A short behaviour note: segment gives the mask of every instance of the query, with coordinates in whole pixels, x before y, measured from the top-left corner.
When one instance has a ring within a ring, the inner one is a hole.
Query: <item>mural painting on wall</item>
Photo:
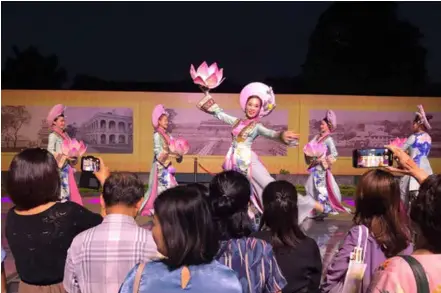
[[[87,144],[88,149],[87,153],[133,153],[133,112],[131,108],[113,108],[91,107],[67,107],[65,114],[66,118],[66,130],[70,137],[82,140]],[[46,122],[46,116],[51,107],[41,106],[2,106],[1,111],[2,145],[2,152],[18,152],[24,148],[33,147],[47,148],[48,136],[50,131]]]
[[[346,111],[334,110],[337,117],[338,126],[333,136],[340,156],[348,157],[352,156],[352,150],[365,147],[382,147],[397,137],[406,138],[413,133],[411,129],[413,119],[415,118],[415,112],[384,112],[362,111]],[[434,116],[430,122],[433,128],[429,131],[432,139],[432,146],[429,158],[441,158],[441,112],[430,112],[430,108],[425,111]],[[325,114],[325,110],[310,110],[309,115],[309,139],[319,132],[319,125]]]
[[[184,108],[169,108],[169,132],[175,137],[180,137],[184,138],[189,142],[190,148],[189,154],[194,155],[207,156],[211,155],[218,156],[225,156],[232,142],[231,133],[232,127],[208,114],[203,112],[196,108],[192,109]],[[265,156],[287,156],[287,148],[279,142],[262,137],[258,137],[253,144],[253,149],[258,155]],[[268,128],[278,131],[287,130],[288,120],[288,111],[276,110],[269,116],[260,120]],[[241,119],[244,115],[241,110],[227,110],[226,113]]]

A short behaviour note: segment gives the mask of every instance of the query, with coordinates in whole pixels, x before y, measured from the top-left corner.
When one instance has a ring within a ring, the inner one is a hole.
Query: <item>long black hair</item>
[[[213,219],[216,224],[221,240],[227,240],[235,238],[239,238],[248,236],[252,233],[251,224],[252,224],[247,212],[251,193],[251,186],[246,176],[236,171],[226,171],[216,175],[212,180],[209,187],[209,192],[208,201],[210,202],[213,214]]]
[[[264,211],[261,224],[261,228],[264,226],[268,227],[271,231],[271,243],[275,248],[283,246],[295,247],[301,240],[306,238],[306,236],[302,231],[298,224],[298,220],[297,191],[294,185],[286,181],[281,180],[272,182],[266,186],[263,192],[263,201]]]

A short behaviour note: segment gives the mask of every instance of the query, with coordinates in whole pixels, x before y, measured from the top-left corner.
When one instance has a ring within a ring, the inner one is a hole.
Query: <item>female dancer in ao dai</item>
[[[429,122],[433,116],[426,114],[422,105],[418,105],[418,112],[416,112],[416,116],[412,124],[413,134],[409,136],[403,147],[403,150],[408,151],[410,156],[418,166],[424,170],[428,175],[433,174],[433,172],[428,158],[431,148],[432,141],[431,136],[426,132],[432,128]],[[401,180],[400,185],[402,199],[407,208],[409,207],[411,202],[417,195],[420,186],[416,179],[406,174]]]
[[[254,151],[252,151],[252,145],[258,136],[263,136],[269,139],[275,140],[288,145],[298,145],[298,135],[290,131],[286,131],[278,132],[267,128],[258,120],[270,114],[276,106],[275,101],[275,97],[272,88],[263,83],[253,82],[244,87],[240,94],[240,105],[245,114],[245,118],[240,119],[236,117],[226,114],[206,91],[204,98],[197,104],[198,108],[212,115],[216,118],[232,126],[232,143],[225,158],[223,168],[226,170],[234,170],[247,175],[251,182],[253,191],[251,199],[258,212],[262,214],[262,192],[266,185],[275,180],[263,165]],[[310,197],[298,196],[299,208],[299,222],[302,222],[307,216],[316,206],[316,202]]]
[[[77,163],[78,158],[69,157],[62,153],[62,146],[64,141],[70,141],[71,139],[65,130],[66,122],[64,113],[66,108],[61,104],[57,104],[49,112],[46,120],[51,132],[48,138],[48,144],[47,149],[55,158],[60,169],[61,188],[60,197],[60,201],[63,202],[70,200],[79,204],[82,205],[82,200],[75,180],[74,173],[75,171],[73,166]]]
[[[337,119],[335,114],[332,110],[328,110],[325,118],[321,121],[320,128],[320,133],[313,138],[311,142],[320,143],[326,145],[326,151],[325,155],[312,162],[309,168],[310,173],[305,186],[306,193],[322,204],[324,208],[323,212],[320,216],[321,219],[329,214],[335,214],[349,211],[341,203],[341,194],[339,188],[331,171],[331,167],[336,161],[338,154],[334,141],[331,134],[336,128],[337,124]]]
[[[163,105],[157,105],[154,109],[152,115],[152,124],[155,130],[153,137],[153,152],[154,152],[152,165],[149,178],[149,184],[148,189],[145,194],[143,203],[140,210],[142,215],[151,215],[153,212],[153,203],[157,196],[166,189],[176,186],[177,182],[175,178],[175,170],[170,159],[175,158],[178,163],[182,163],[182,156],[172,152],[170,148],[171,143],[173,143],[173,137],[166,131],[168,127],[168,114]]]

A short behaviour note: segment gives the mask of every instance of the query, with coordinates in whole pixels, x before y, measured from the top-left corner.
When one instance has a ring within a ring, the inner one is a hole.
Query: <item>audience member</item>
[[[129,271],[139,262],[146,262],[158,257],[156,246],[152,237],[151,232],[138,226],[135,219],[141,206],[144,193],[144,184],[135,174],[127,173],[114,173],[104,180],[103,193],[100,198],[101,204],[105,214],[103,222],[99,225],[83,232],[75,237],[69,250],[66,262],[64,278],[64,287],[68,293],[117,292]],[[101,170],[96,174],[98,179],[108,177],[102,174],[106,169],[102,161],[100,162]]]
[[[135,266],[128,275],[121,288],[120,293],[130,293],[134,292],[147,293],[153,292],[158,293],[165,292],[170,293],[183,291],[188,292],[241,293],[241,286],[234,271],[214,260],[219,247],[209,207],[203,195],[198,188],[182,186],[178,186],[167,190],[160,194],[154,203],[154,217],[153,236],[159,251],[165,257],[160,260]]]
[[[251,189],[250,183],[244,175],[238,172],[232,171],[226,171],[216,175],[210,183],[208,200],[211,205],[213,213],[213,219],[217,226],[218,232],[221,238],[220,249],[217,257],[220,262],[230,267],[238,274],[242,287],[244,293],[281,292],[286,285],[286,280],[282,275],[280,269],[274,256],[272,246],[266,242],[260,239],[250,237],[252,226],[251,220],[247,212],[250,199]]]
[[[57,163],[54,157],[46,150],[39,148],[29,148],[16,155],[13,159],[9,169],[7,181],[7,191],[15,206],[8,211],[5,232],[8,243],[15,261],[17,272],[20,278],[19,293],[49,292],[53,293],[65,292],[62,284],[67,251],[74,237],[83,231],[101,223],[102,217],[73,202],[69,201],[64,203],[58,202],[60,194],[60,177]]]
[[[262,219],[260,231],[251,235],[251,236],[262,239],[272,244],[277,261],[287,282],[286,287],[281,291],[285,293],[306,292],[311,293],[318,292],[322,273],[322,264],[320,252],[317,244],[313,239],[306,236],[299,226],[298,221],[297,192],[295,186],[286,181],[275,181],[267,185],[262,194],[264,211]]]
[[[354,225],[345,238],[342,246],[333,259],[327,270],[326,277],[322,286],[322,292],[340,292],[342,288],[348,268],[350,256],[354,249],[357,245],[359,237],[359,230],[363,231],[360,239],[361,241],[361,246],[366,249],[363,253],[365,257],[366,268],[362,282],[361,293],[366,292],[374,272],[386,259],[401,254],[409,254],[413,251],[410,242],[410,229],[408,226],[408,221],[403,221],[403,207],[401,203],[399,183],[390,173],[381,170],[375,169],[367,172],[362,176],[357,188],[355,198],[355,214],[353,219]]]
[[[392,147],[391,149],[398,160],[399,164],[403,171],[417,179],[420,184],[419,194],[411,205],[410,211],[410,215],[415,233],[415,249],[411,256],[406,258],[400,257],[394,257],[385,261],[378,270],[369,288],[368,292],[421,292],[436,292],[439,288],[441,284],[441,238],[438,236],[441,235],[441,175],[434,175],[428,176],[426,172],[414,164],[408,162],[412,161],[409,156],[401,150]],[[414,269],[419,277],[415,276]]]

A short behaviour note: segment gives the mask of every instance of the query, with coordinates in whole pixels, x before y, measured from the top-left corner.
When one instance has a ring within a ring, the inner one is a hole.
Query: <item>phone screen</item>
[[[85,172],[95,172],[99,171],[100,167],[100,164],[99,159],[91,156],[87,156],[89,157],[82,157],[81,166],[82,171]]]
[[[385,148],[368,148],[364,149],[357,149],[353,151],[353,168],[374,168],[392,166],[393,164],[393,154],[389,149]]]

